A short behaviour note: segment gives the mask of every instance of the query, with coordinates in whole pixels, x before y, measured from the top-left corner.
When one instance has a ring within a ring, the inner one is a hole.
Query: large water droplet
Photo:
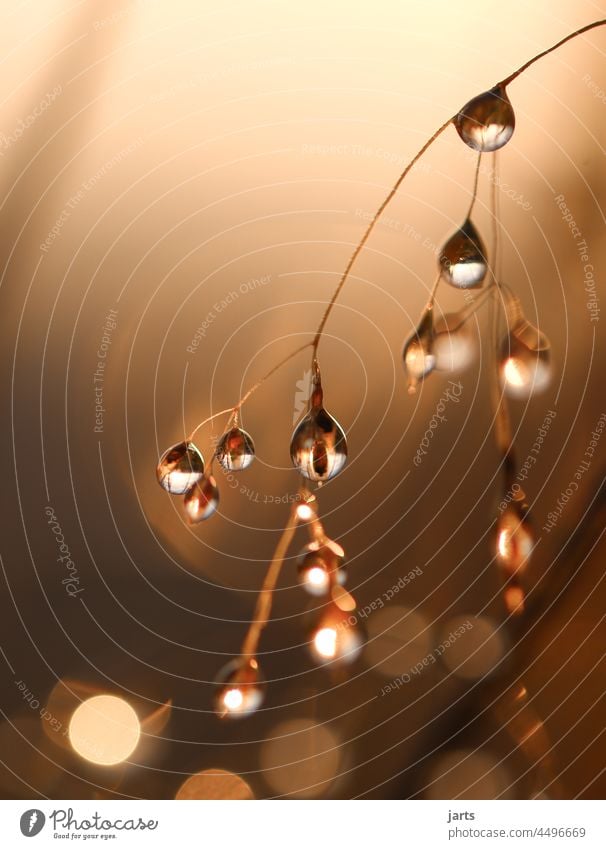
[[[496,559],[504,574],[508,579],[524,571],[535,544],[535,535],[525,507],[520,503],[512,502],[503,512],[497,521],[496,538]]]
[[[497,150],[504,146],[510,139],[515,129],[515,116],[513,108],[504,88],[496,85],[494,88],[475,97],[464,106],[454,119],[455,128],[462,139],[468,146],[477,151],[484,152],[489,152]]]
[[[310,646],[312,654],[316,661],[323,663],[334,661],[345,663],[350,663],[358,657],[363,644],[362,634],[358,626],[355,614],[340,609],[335,603],[331,602],[321,617],[319,622],[312,634]]]
[[[435,323],[435,332],[433,340],[432,351],[435,358],[435,369],[450,372],[463,370],[474,361],[477,347],[471,326],[465,320],[464,313],[456,312],[446,314]]]
[[[300,553],[297,561],[298,575],[299,581],[306,591],[315,596],[325,595],[333,583],[344,584],[346,577],[345,569],[341,566],[344,556],[344,551],[337,543],[331,540],[326,539],[322,542],[314,541],[305,546]]]
[[[433,350],[434,331],[433,310],[429,305],[425,310],[415,332],[404,345],[403,354],[403,359],[408,381],[408,394],[414,394],[419,383],[430,373],[435,369],[436,361]]]
[[[309,411],[296,427],[291,438],[290,453],[293,465],[305,477],[316,482],[325,482],[337,475],[345,465],[347,458],[347,445],[344,431],[338,423],[322,406],[323,395],[319,370],[316,365]]]
[[[223,468],[228,471],[240,471],[249,467],[253,461],[255,456],[254,442],[249,434],[241,428],[235,426],[228,430],[220,439],[217,445],[216,452],[216,457]]]
[[[183,494],[202,478],[205,466],[202,454],[192,442],[181,442],[168,449],[161,457],[156,472],[158,481],[165,490],[172,494]]]
[[[511,397],[522,399],[528,398],[532,393],[544,390],[549,384],[551,376],[551,357],[549,340],[540,330],[525,319],[521,319],[513,328],[504,341],[502,347],[499,368],[501,380],[505,393]]]
[[[216,680],[217,686],[214,698],[215,713],[221,718],[242,718],[254,712],[263,702],[265,688],[258,664],[255,658],[247,659],[237,658],[224,666],[219,673]]]
[[[479,234],[469,217],[461,227],[447,240],[440,253],[439,264],[442,278],[448,283],[459,289],[469,289],[481,286],[487,272],[486,251]]]
[[[206,475],[185,494],[184,501],[185,512],[189,522],[193,524],[207,519],[214,514],[218,506],[219,500],[219,492],[213,475]]]

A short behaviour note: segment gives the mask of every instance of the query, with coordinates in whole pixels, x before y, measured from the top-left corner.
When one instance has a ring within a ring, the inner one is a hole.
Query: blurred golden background
[[[369,643],[347,674],[314,667],[305,644],[309,603],[296,583],[293,558],[285,565],[260,658],[268,683],[266,703],[254,717],[224,725],[212,713],[213,680],[219,668],[237,652],[297,483],[287,451],[309,357],[294,359],[261,388],[243,411],[243,424],[256,440],[258,459],[250,470],[231,479],[218,472],[221,513],[193,530],[154,479],[158,455],[211,413],[229,406],[280,358],[311,335],[366,222],[406,163],[444,119],[542,49],[606,12],[604,4],[589,2],[316,2],[86,2],[40,1],[2,12],[0,96],[2,371],[5,395],[2,660],[3,678],[0,790],[5,797],[322,796],[336,798],[603,796],[606,791],[604,743],[603,475],[606,445],[599,445],[581,484],[554,528],[542,532],[529,580],[529,617],[513,629],[506,624],[490,548],[498,493],[497,456],[491,437],[485,314],[478,313],[479,358],[460,378],[462,390],[418,469],[411,462],[448,380],[436,374],[412,400],[407,394],[400,355],[435,278],[436,250],[466,214],[475,159],[450,127],[411,173],[366,247],[330,320],[320,349],[326,405],[348,431],[350,459],[345,471],[319,494],[325,529],[346,548],[350,590],[362,610],[375,605],[365,622]],[[537,64],[509,87],[518,127],[500,157],[503,275],[554,346],[554,380],[545,394],[511,407],[519,454],[526,457],[548,412],[556,412],[526,486],[539,530],[570,482],[604,410],[602,320],[592,321],[578,245],[554,199],[562,195],[587,245],[600,296],[604,256],[605,28],[588,33]],[[118,696],[135,708],[143,737],[128,737],[119,766],[95,765],[95,739],[67,746],[65,732],[73,707],[91,694]],[[383,696],[387,684],[433,653],[442,639],[470,617],[477,626],[447,656]],[[489,183],[482,174],[474,220],[490,240]],[[458,309],[462,296],[440,288],[439,308]],[[384,595],[415,568],[415,577],[387,603]],[[221,431],[221,419],[203,438],[203,451]]]

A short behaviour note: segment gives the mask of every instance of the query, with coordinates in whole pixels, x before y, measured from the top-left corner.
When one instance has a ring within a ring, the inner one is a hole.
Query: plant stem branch
[[[324,313],[313,341],[313,358],[316,358],[318,348],[325,326],[335,304],[338,299],[353,266],[369,238],[376,224],[384,211],[399,189],[404,180],[412,168],[428,149],[454,120],[456,115],[447,120],[427,141],[407,165],[379,207],[368,225],[347,264],[334,293]],[[560,47],[567,42],[588,31],[606,24],[606,18],[591,23],[566,36],[554,45],[536,55],[499,83],[496,85],[504,88],[537,61]]]
[[[191,433],[187,441],[191,441],[198,430],[199,430],[207,423],[220,416],[230,414],[230,420],[237,421],[239,411],[246,402],[265,381],[299,353],[311,346],[313,342],[309,341],[290,353],[272,368],[243,395],[235,406],[218,412],[208,417],[198,424]]]
[[[297,502],[295,502],[291,509],[288,522],[279,540],[269,566],[257,600],[254,615],[242,645],[241,654],[243,658],[252,657],[256,655],[261,634],[268,623],[272,605],[273,595],[288,549],[293,539],[298,523]]]
[[[569,41],[588,31],[598,27],[606,25],[606,19],[601,19],[584,26],[565,37],[552,46],[541,52],[526,62],[515,71],[499,83],[498,85],[504,88],[528,69],[532,65],[542,58],[548,55]]]
[[[467,214],[466,219],[469,219],[472,213],[473,209],[477,196],[478,191],[479,173],[481,161],[482,154],[481,150],[478,154],[475,172],[474,176],[474,180],[471,199],[469,208]]]
[[[237,413],[246,402],[263,383],[283,366],[298,354],[312,345],[312,342],[308,342],[293,351],[283,359],[275,366],[271,369],[245,393],[233,409],[234,413]]]
[[[369,238],[377,222],[388,205],[396,194],[405,178],[417,162],[451,123],[453,118],[449,118],[425,143],[403,170],[372,218],[349,260],[321,320],[313,341],[313,358],[317,356],[317,350],[327,321],[354,264]]]

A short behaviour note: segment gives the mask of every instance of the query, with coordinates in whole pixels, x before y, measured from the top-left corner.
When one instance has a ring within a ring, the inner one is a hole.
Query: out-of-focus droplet
[[[481,287],[487,272],[486,251],[479,234],[469,217],[464,223],[447,241],[440,252],[439,263],[442,279],[446,282],[458,289],[469,289]]]
[[[174,798],[178,800],[250,800],[255,798],[250,785],[238,775],[221,769],[207,769],[191,776],[181,785]]]
[[[265,731],[259,759],[264,779],[274,793],[295,798],[313,798],[321,796],[326,793],[337,778],[342,757],[345,755],[347,748],[334,730],[326,723],[316,723],[307,718],[287,720]]]
[[[347,458],[347,445],[344,431],[338,423],[323,407],[323,394],[319,369],[317,365],[313,378],[313,387],[309,411],[297,425],[291,438],[290,453],[293,465],[303,476],[315,482],[325,482],[337,475],[345,465]]]
[[[181,442],[168,449],[161,457],[156,472],[158,481],[165,490],[172,494],[183,494],[202,478],[205,466],[202,454],[192,442]]]
[[[513,582],[505,588],[503,592],[503,599],[505,607],[508,613],[515,616],[521,615],[524,611],[525,607],[525,595],[524,590],[521,585],[516,582]]]
[[[488,751],[465,749],[451,751],[439,756],[435,759],[427,781],[426,797],[430,799],[452,799],[463,800],[512,798],[514,783],[511,775],[503,765],[502,760]]]
[[[190,523],[194,524],[207,519],[214,514],[218,506],[219,500],[219,491],[213,475],[206,475],[187,492],[184,497],[184,506],[187,518]]]
[[[321,663],[336,661],[347,664],[352,662],[359,656],[363,643],[362,635],[358,626],[356,615],[342,610],[332,601],[321,617],[316,628],[312,633],[310,646],[312,654],[315,660]]]
[[[332,583],[343,584],[346,578],[346,573],[342,566],[344,551],[337,543],[331,540],[326,539],[321,542],[313,541],[304,547],[300,553],[297,562],[299,583],[312,595],[319,596],[327,593]]]
[[[441,660],[450,672],[460,678],[467,680],[477,680],[491,675],[502,661],[505,654],[504,632],[490,618],[483,616],[461,615],[447,621],[441,631]]]
[[[141,732],[140,725],[136,712],[124,699],[109,694],[94,696],[82,702],[72,715],[68,730],[70,742],[74,750],[83,758],[93,763],[105,766],[115,765],[128,759],[138,744]]]
[[[527,564],[535,544],[535,535],[530,521],[522,505],[512,502],[503,512],[497,521],[496,540],[496,559],[506,577],[509,578],[524,570]]]
[[[414,677],[413,669],[432,654],[432,631],[428,619],[419,612],[400,605],[390,605],[374,613],[369,617],[367,625],[367,641],[364,648],[364,663],[371,672],[391,677],[409,674],[410,678]],[[422,671],[427,671],[427,665]]]
[[[217,687],[214,700],[215,712],[221,718],[239,718],[247,716],[257,710],[263,701],[265,688],[258,663],[254,658],[248,659],[236,658],[224,666],[217,676]]]
[[[540,392],[548,386],[551,378],[551,357],[549,340],[540,330],[525,319],[521,319],[513,328],[503,343],[499,368],[503,389],[511,398],[526,399],[534,392]]]
[[[403,354],[403,359],[408,381],[408,394],[415,394],[419,383],[434,370],[436,363],[433,351],[434,328],[433,309],[430,304],[425,310],[415,332],[404,345]]]
[[[515,129],[515,114],[505,89],[499,85],[475,97],[462,108],[454,119],[454,125],[459,135],[468,146],[477,151],[484,152],[489,152],[497,150],[504,146],[510,139]]]
[[[477,348],[475,338],[469,323],[465,321],[462,313],[447,313],[435,323],[435,333],[433,341],[433,352],[435,359],[435,369],[442,371],[451,372],[463,370],[472,363],[475,357]]]
[[[255,456],[255,450],[254,443],[251,436],[245,431],[236,426],[228,430],[220,439],[217,445],[216,452],[217,459],[223,468],[228,471],[241,471],[249,467],[253,461]]]

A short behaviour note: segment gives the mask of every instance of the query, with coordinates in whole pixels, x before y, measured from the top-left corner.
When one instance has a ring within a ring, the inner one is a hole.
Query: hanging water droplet
[[[446,314],[435,323],[435,332],[432,349],[435,359],[435,369],[442,371],[450,372],[463,370],[473,362],[477,351],[476,340],[469,322],[465,321],[465,315],[460,312]]]
[[[439,263],[442,278],[451,285],[460,289],[469,289],[481,286],[487,272],[486,251],[479,234],[469,217],[463,224],[447,241],[440,252]]]
[[[357,619],[355,614],[340,609],[335,603],[331,602],[321,617],[319,622],[312,634],[310,646],[313,657],[320,663],[335,661],[350,663],[357,658],[361,650],[363,641],[361,632],[357,625]]]
[[[216,714],[221,718],[241,718],[253,713],[263,702],[265,688],[257,660],[253,658],[249,659],[236,658],[224,666],[219,673],[216,680],[217,687],[214,698],[214,706]]]
[[[489,152],[497,150],[504,146],[510,139],[515,129],[515,116],[513,108],[505,89],[500,86],[495,87],[475,97],[464,106],[454,119],[454,125],[459,135],[468,146],[477,151],[484,152]]]
[[[338,423],[323,407],[323,394],[319,369],[316,363],[309,411],[297,425],[291,438],[290,451],[291,460],[295,468],[305,477],[316,482],[325,482],[337,475],[345,465],[347,458],[347,445],[344,431]]]
[[[408,394],[414,394],[419,383],[423,381],[426,376],[434,370],[436,362],[433,350],[434,331],[433,314],[432,306],[428,306],[425,310],[415,332],[406,343],[403,350],[403,359],[408,381]]]
[[[216,450],[216,457],[223,468],[228,471],[240,471],[249,467],[253,461],[255,456],[255,450],[254,443],[250,435],[241,428],[235,426],[225,432],[218,442]]]
[[[511,502],[498,519],[496,531],[496,559],[503,573],[507,579],[514,577],[525,570],[535,544],[535,535],[525,507],[522,503]]]
[[[331,540],[326,539],[322,542],[313,541],[304,547],[300,553],[297,562],[299,583],[312,595],[319,596],[326,594],[333,583],[344,584],[346,579],[346,573],[342,565],[344,551],[338,544]]]
[[[202,478],[205,466],[202,454],[192,442],[181,442],[168,449],[161,457],[156,472],[158,481],[165,490],[172,494],[183,494]]]
[[[505,393],[511,397],[522,399],[528,398],[532,393],[544,390],[549,384],[551,376],[551,365],[550,344],[547,338],[540,330],[525,319],[521,319],[513,328],[503,343],[499,368],[501,380]]]
[[[188,491],[184,497],[184,507],[188,521],[192,524],[205,520],[212,516],[218,507],[219,499],[219,492],[214,477],[210,474],[205,476]]]

